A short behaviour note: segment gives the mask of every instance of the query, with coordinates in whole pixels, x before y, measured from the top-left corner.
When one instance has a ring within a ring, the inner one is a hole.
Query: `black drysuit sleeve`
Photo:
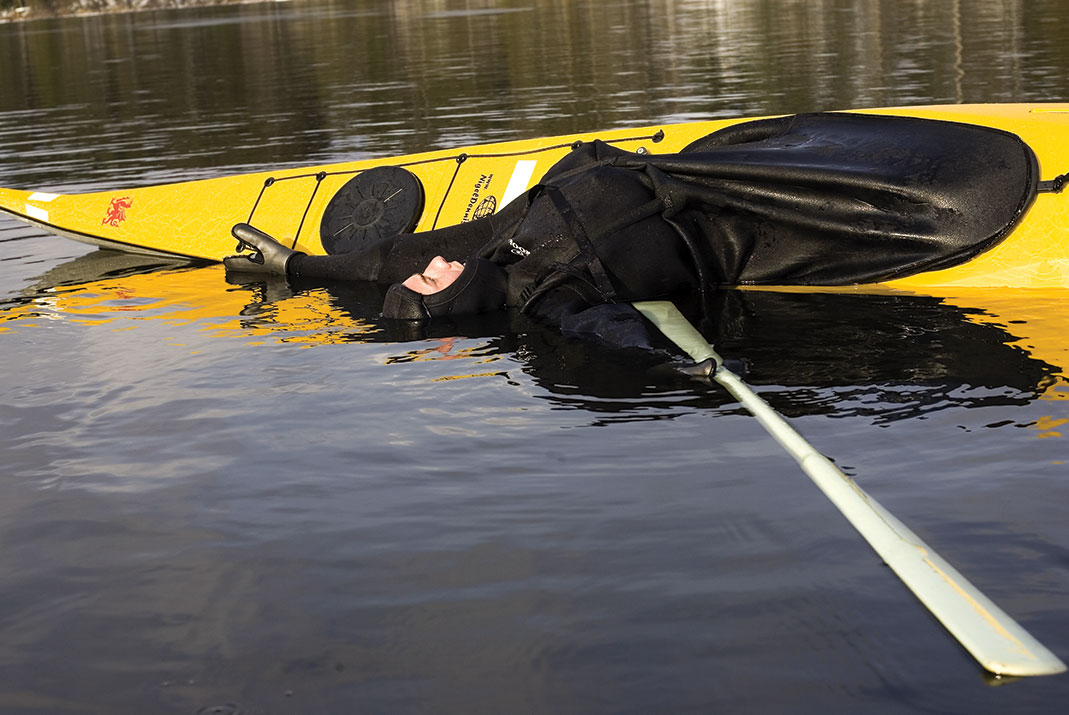
[[[667,345],[664,339],[630,302],[590,302],[588,292],[577,290],[575,285],[566,283],[541,295],[538,300],[525,307],[523,312],[534,321],[558,329],[563,335],[601,344],[611,348],[639,349],[657,355],[657,359],[663,361],[671,356],[662,347]]]
[[[315,256],[300,253],[293,256],[287,265],[287,274],[296,278],[319,279],[330,281],[365,281],[386,284],[401,282],[415,273],[421,272],[436,255],[449,260],[465,261],[495,236],[511,228],[521,218],[525,205],[522,201],[514,201],[499,213],[470,222],[415,234],[400,234],[377,241],[359,250],[343,254]]]

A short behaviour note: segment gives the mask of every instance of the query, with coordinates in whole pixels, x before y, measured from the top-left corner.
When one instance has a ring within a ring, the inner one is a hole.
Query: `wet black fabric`
[[[508,274],[507,303],[548,322],[563,325],[587,308],[608,303],[663,298],[683,301],[718,285],[836,285],[877,282],[959,264],[992,247],[1006,236],[1034,199],[1039,179],[1035,155],[1017,136],[993,129],[943,121],[839,113],[802,115],[743,123],[712,134],[671,155],[634,155],[598,141],[580,146],[550,169],[536,187],[493,216],[441,230],[389,238],[352,255],[295,258],[289,269],[294,275],[395,282],[421,270],[434,255],[461,262],[475,255],[492,261]]]
[[[690,145],[679,155],[656,161],[656,166],[675,177],[700,184],[700,190],[687,195],[706,208],[692,229],[717,238],[725,283],[833,285],[882,281],[957,265],[992,247],[1006,236],[1034,199],[1038,182],[1038,165],[1032,150],[1014,134],[972,125],[910,118],[847,114],[815,114],[752,122],[717,132]]]

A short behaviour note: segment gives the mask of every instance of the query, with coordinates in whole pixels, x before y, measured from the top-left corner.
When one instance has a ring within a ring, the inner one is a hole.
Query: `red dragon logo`
[[[117,227],[126,219],[126,210],[132,206],[132,199],[129,197],[117,197],[112,199],[110,205],[101,224]]]

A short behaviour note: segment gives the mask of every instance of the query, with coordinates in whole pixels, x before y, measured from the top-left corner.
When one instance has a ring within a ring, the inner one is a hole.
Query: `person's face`
[[[452,284],[464,269],[464,265],[457,261],[446,261],[442,256],[435,256],[421,273],[414,274],[401,283],[402,285],[422,295],[430,295],[445,289]]]

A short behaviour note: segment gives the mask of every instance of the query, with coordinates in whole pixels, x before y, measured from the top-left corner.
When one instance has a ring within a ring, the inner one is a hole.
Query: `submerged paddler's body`
[[[962,263],[1000,243],[1029,207],[1040,189],[1036,156],[1016,135],[984,127],[931,120],[850,114],[816,114],[750,122],[716,132],[671,155],[632,154],[599,142],[581,145],[547,172],[538,185],[496,214],[451,227],[371,241],[349,253],[316,257],[286,249],[250,226],[238,224],[233,233],[257,252],[226,259],[228,269],[281,273],[306,279],[371,281],[390,285],[383,308],[384,317],[409,321],[511,308],[568,332],[597,333],[611,342],[628,342],[626,325],[639,320],[627,303],[661,298],[693,305],[711,288],[740,285],[844,285],[885,281]]]

